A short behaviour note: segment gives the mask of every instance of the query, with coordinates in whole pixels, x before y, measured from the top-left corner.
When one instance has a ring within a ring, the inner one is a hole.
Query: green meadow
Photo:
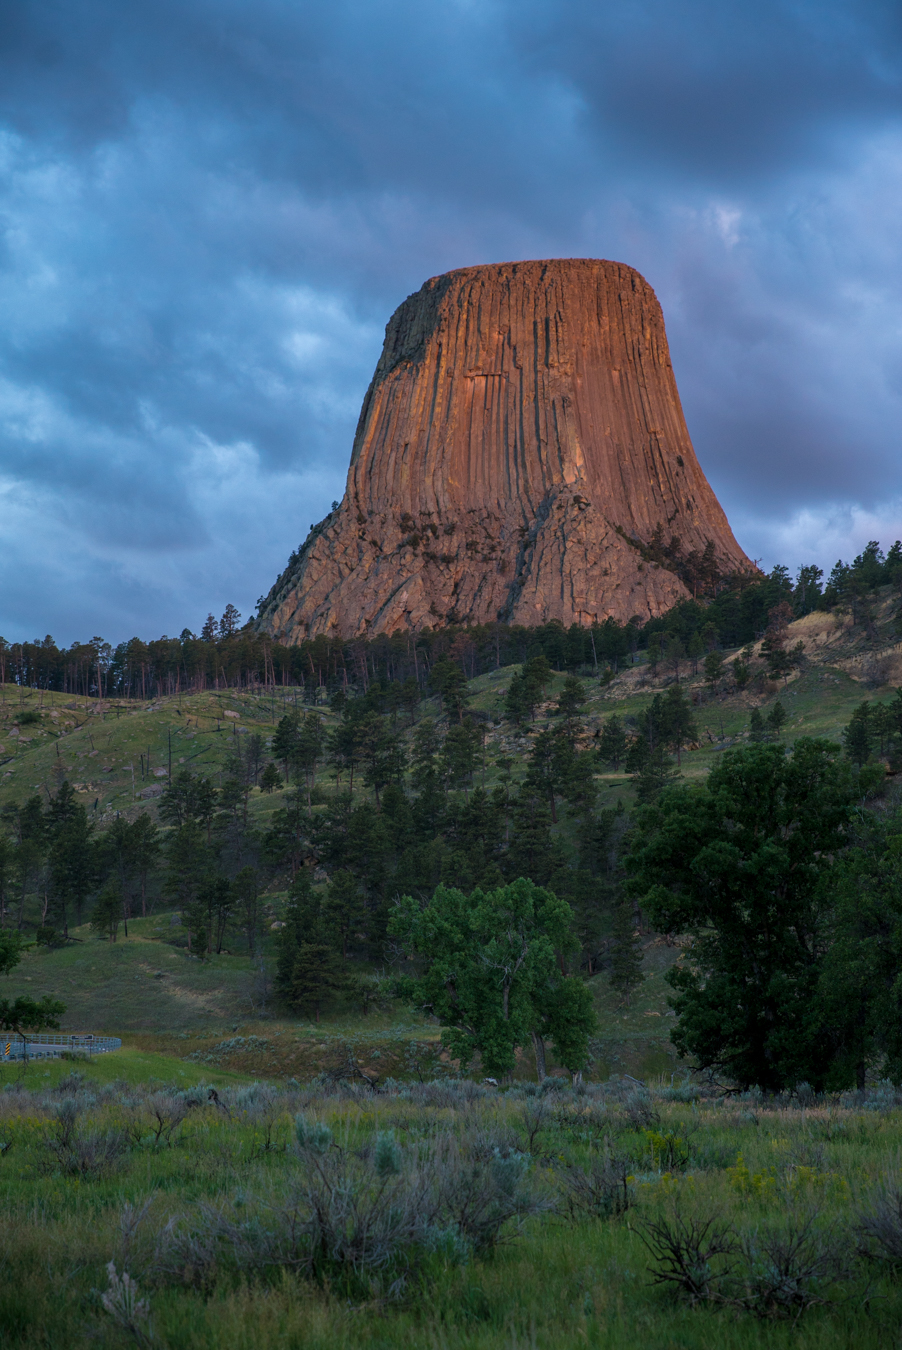
[[[13,1346],[323,1347],[480,1348],[593,1346],[691,1350],[712,1347],[883,1347],[897,1343],[901,1306],[902,1218],[894,1186],[902,1137],[901,1098],[889,1087],[828,1099],[805,1094],[763,1101],[690,1086],[642,1088],[624,1078],[574,1089],[559,1081],[494,1089],[446,1078],[428,1084],[387,1082],[380,1093],[346,1075],[276,1087],[182,1065],[162,1075],[163,1057],[128,1050],[91,1064],[63,1063],[7,1078],[0,1099],[3,1344]]]

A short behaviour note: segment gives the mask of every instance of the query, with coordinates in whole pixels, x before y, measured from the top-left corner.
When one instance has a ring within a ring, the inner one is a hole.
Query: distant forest
[[[774,608],[788,604],[793,618],[839,605],[851,609],[855,622],[870,626],[872,596],[882,585],[902,583],[902,543],[896,541],[885,556],[875,540],[851,563],[837,562],[824,584],[822,570],[812,565],[801,567],[794,580],[785,566],[777,566],[766,576],[708,574],[697,598],[684,601],[657,619],[618,624],[613,618],[587,628],[551,623],[531,629],[499,623],[471,627],[463,626],[348,640],[323,636],[288,647],[259,632],[230,604],[220,620],[209,614],[199,636],[185,628],[178,637],[145,641],[136,637],[114,647],[99,636],[63,649],[51,637],[15,644],[0,637],[0,682],[90,697],[123,697],[147,700],[175,693],[227,688],[293,686],[311,701],[319,689],[356,688],[366,692],[372,684],[388,684],[413,679],[424,685],[434,664],[446,657],[458,662],[469,680],[491,669],[543,655],[557,671],[616,671],[646,653],[654,659],[677,643],[691,660],[717,648],[739,648],[763,637]],[[663,556],[649,559],[649,565],[668,565]]]

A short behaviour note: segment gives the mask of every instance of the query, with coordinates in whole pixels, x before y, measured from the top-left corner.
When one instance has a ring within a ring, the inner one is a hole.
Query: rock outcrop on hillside
[[[288,643],[325,633],[347,637],[462,622],[536,625],[558,619],[565,625],[656,616],[690,593],[702,554],[722,572],[751,569],[697,461],[684,420],[668,349],[661,309],[652,289],[634,269],[612,261],[572,259],[468,267],[430,280],[396,310],[387,327],[384,347],[361,412],[343,501],[310,534],[266,599],[258,623]],[[680,544],[662,552],[675,535]]]

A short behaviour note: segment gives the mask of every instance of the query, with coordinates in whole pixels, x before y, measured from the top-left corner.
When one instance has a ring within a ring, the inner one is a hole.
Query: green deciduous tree
[[[477,890],[470,895],[441,885],[425,907],[406,895],[394,907],[388,929],[410,955],[416,955],[424,970],[419,976],[404,976],[399,982],[400,993],[416,1005],[429,1010],[443,1022],[443,1040],[453,1056],[467,1066],[478,1052],[488,1073],[508,1073],[514,1068],[516,1049],[557,1030],[563,1050],[575,1071],[586,1061],[588,1036],[594,1024],[587,997],[562,986],[577,977],[563,976],[558,955],[574,946],[571,908],[551,893],[523,879],[488,892]]]
[[[829,1068],[829,1054],[811,1017],[824,935],[822,885],[844,843],[856,786],[850,767],[838,758],[838,747],[807,739],[796,742],[791,755],[777,745],[757,745],[724,753],[703,786],[671,787],[656,804],[639,810],[626,865],[632,893],[660,930],[690,933],[693,946],[685,963],[674,968],[667,977],[674,989],[673,1005],[680,1017],[671,1037],[680,1050],[744,1083],[775,1089],[802,1079],[822,1085]]]
[[[898,975],[902,967],[902,819],[897,811],[888,817],[875,817],[863,812],[856,821],[857,841],[838,861],[825,892],[829,910],[829,938],[821,965],[816,996],[816,1020],[825,1041],[830,1044],[833,1060],[826,1085],[837,1090],[854,1085],[863,1090],[868,1066],[882,1061],[881,1072],[896,1082],[902,1080],[902,984]]]
[[[28,1033],[46,1030],[59,1029],[60,1023],[59,1019],[66,1012],[66,1005],[45,995],[40,1001],[27,996],[21,996],[13,1000],[0,998],[0,1031],[9,1032],[20,1036],[24,1044]]]
[[[19,964],[24,940],[19,932],[10,928],[2,928],[0,932],[0,975],[7,975]]]

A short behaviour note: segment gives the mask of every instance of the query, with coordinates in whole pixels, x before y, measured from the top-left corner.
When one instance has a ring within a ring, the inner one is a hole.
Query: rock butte
[[[431,279],[395,311],[387,326],[383,351],[363,403],[343,501],[310,535],[266,598],[257,625],[289,644],[321,634],[349,637],[462,623],[579,624],[656,616],[690,593],[675,573],[643,560],[638,546],[649,543],[657,526],[680,539],[683,553],[712,544],[721,571],[752,569],[697,461],[681,409],[659,302],[641,274],[622,264],[589,258],[473,266]]]

